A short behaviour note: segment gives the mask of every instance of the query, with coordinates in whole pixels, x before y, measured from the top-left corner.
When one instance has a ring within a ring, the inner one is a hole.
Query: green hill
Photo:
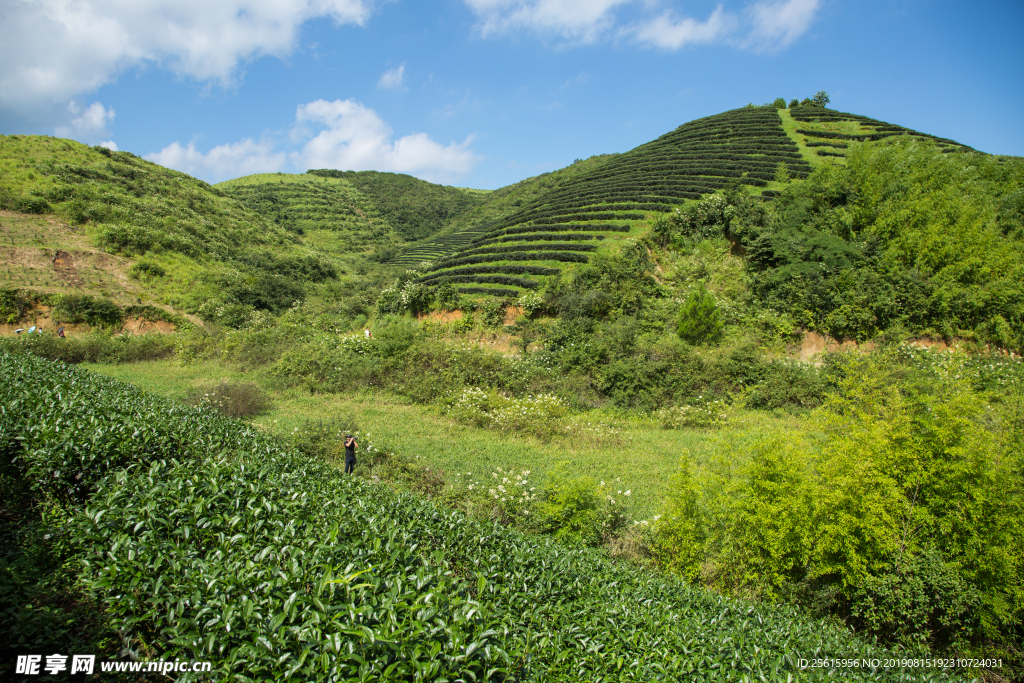
[[[823,156],[842,157],[849,141],[876,140],[902,134],[936,141],[947,151],[968,151],[959,144],[864,117],[811,106],[798,106],[788,110],[771,107],[747,107],[686,123],[672,132],[584,172],[560,179],[517,211],[458,233],[462,240],[434,241],[431,251],[421,247],[402,253],[393,263],[410,264],[426,260],[434,261],[429,273],[418,281],[427,284],[445,280],[462,285],[461,291],[480,293],[488,290],[474,285],[501,284],[492,294],[508,297],[538,287],[572,263],[588,263],[590,253],[615,250],[622,240],[638,236],[633,227],[676,206],[719,191],[732,183],[767,198],[775,197],[786,179],[805,179]]]
[[[353,251],[362,252],[381,246],[401,245],[404,241],[389,222],[377,209],[373,201],[344,179],[299,174],[269,173],[252,175],[219,183],[215,187],[247,209],[261,216],[270,223],[297,235],[331,239]]]
[[[150,302],[213,320],[227,305],[240,311],[265,310],[278,313],[303,296],[308,285],[337,278],[339,260],[329,253],[309,246],[297,233],[272,222],[202,181],[149,162],[130,153],[90,147],[71,141],[39,136],[0,136],[0,209],[11,211],[0,218],[11,265],[4,273],[3,284],[39,293],[79,292],[108,296],[120,303]],[[59,265],[57,251],[65,252],[66,268]]]
[[[389,219],[404,240],[416,241],[433,235],[455,219],[483,203],[490,192],[434,184],[403,174],[362,171],[309,170],[308,174],[324,177],[334,177],[346,179],[372,200],[380,213]]]
[[[399,247],[434,235],[454,219],[482,203],[488,192],[437,185],[404,174],[323,170],[312,170],[304,174],[258,174],[219,183],[216,187],[276,225],[298,234],[307,235],[327,250],[363,252],[371,249],[377,259],[389,259]]]

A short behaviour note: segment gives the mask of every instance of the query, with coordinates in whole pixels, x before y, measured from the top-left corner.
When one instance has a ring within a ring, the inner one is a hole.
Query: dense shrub
[[[897,348],[866,357],[848,357],[838,376],[838,393],[827,395],[810,434],[780,433],[752,441],[721,441],[715,455],[703,461],[688,457],[669,507],[659,522],[655,551],[666,567],[730,593],[794,598],[843,617],[866,631],[910,647],[927,646],[939,652],[965,651],[1012,658],[1024,624],[1021,481],[1013,472],[1022,465],[1018,406],[998,403],[1005,389],[987,395],[975,388],[982,374],[993,373],[991,360]],[[995,363],[1006,382],[1020,382],[1019,360]]]
[[[9,288],[0,289],[0,319],[9,324],[13,324],[19,321],[22,317],[29,309],[32,303],[29,293],[25,290]]]
[[[681,339],[692,344],[712,344],[720,340],[724,326],[713,296],[701,283],[697,287],[693,288],[680,309],[677,324],[677,333]]]
[[[158,264],[144,260],[140,260],[132,265],[128,271],[130,276],[137,279],[152,278],[158,278],[166,276],[166,270]]]
[[[0,336],[0,350],[12,353],[25,353],[52,360],[58,360],[70,363],[92,362],[101,363],[125,363],[170,358],[175,352],[175,336],[158,334],[113,336],[99,331],[83,335],[75,335],[62,339],[54,334],[25,334],[14,337]]]
[[[97,326],[118,326],[124,321],[124,312],[116,303],[107,298],[98,298],[81,294],[56,295],[51,312],[51,317],[55,322],[71,324],[82,323]]]
[[[190,396],[190,400],[193,404],[211,409],[227,417],[236,418],[252,417],[268,410],[271,403],[269,398],[255,383],[224,380],[217,383],[204,386],[193,390]]]
[[[260,274],[228,287],[227,294],[237,303],[244,306],[249,306],[256,310],[262,310],[278,314],[289,308],[297,301],[303,297],[305,290],[299,282],[286,276],[275,274]]]

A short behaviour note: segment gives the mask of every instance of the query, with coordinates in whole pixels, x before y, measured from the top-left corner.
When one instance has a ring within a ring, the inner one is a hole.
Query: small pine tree
[[[789,104],[789,108],[791,108],[795,107],[799,105],[799,100],[796,98],[794,98],[790,100]]]
[[[811,100],[811,103],[816,106],[824,108],[830,101],[827,91],[818,91]]]
[[[777,109],[782,109],[786,108],[786,100],[781,97],[775,99],[771,106]]]
[[[681,308],[678,321],[677,331],[681,339],[692,344],[715,343],[721,339],[724,324],[721,318],[714,298],[701,283],[697,288],[692,290]]]
[[[791,179],[786,163],[780,161],[776,167],[774,178],[776,182],[784,183],[788,183]]]

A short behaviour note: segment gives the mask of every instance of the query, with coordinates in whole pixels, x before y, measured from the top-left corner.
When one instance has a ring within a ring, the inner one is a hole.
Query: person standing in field
[[[354,467],[356,463],[355,451],[358,445],[354,436],[352,435],[346,435],[345,446],[345,474],[354,474]]]

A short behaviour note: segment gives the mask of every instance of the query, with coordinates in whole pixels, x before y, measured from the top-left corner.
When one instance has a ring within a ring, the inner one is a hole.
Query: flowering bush
[[[703,397],[698,397],[699,402],[693,405],[676,406],[658,410],[655,415],[663,429],[696,428],[710,428],[724,426],[728,421],[729,406],[722,400],[702,401]]]
[[[544,304],[544,298],[534,292],[527,292],[518,298],[516,305],[527,315],[531,315],[540,309]]]
[[[397,279],[395,284],[381,290],[377,300],[376,307],[379,314],[400,313],[407,311],[414,313],[419,313],[429,310],[433,297],[433,289],[427,286],[414,281],[421,273],[415,270],[409,270]]]
[[[563,542],[575,545],[597,545],[629,526],[626,502],[632,493],[629,489],[623,491],[615,485],[622,485],[618,479],[612,484],[598,483],[589,477],[570,477],[560,471],[550,474],[537,505],[535,525],[538,530],[551,534]]]
[[[489,427],[503,431],[528,432],[540,438],[549,438],[553,435],[565,431],[563,419],[568,414],[568,407],[562,399],[552,394],[541,394],[517,398],[506,397],[494,389],[464,388],[444,409],[448,416],[458,421],[481,427]]]
[[[538,496],[535,485],[531,485],[529,469],[518,472],[497,467],[481,480],[475,479],[471,472],[456,474],[456,487],[462,496],[464,509],[469,513],[521,527],[529,527],[533,505]]]

